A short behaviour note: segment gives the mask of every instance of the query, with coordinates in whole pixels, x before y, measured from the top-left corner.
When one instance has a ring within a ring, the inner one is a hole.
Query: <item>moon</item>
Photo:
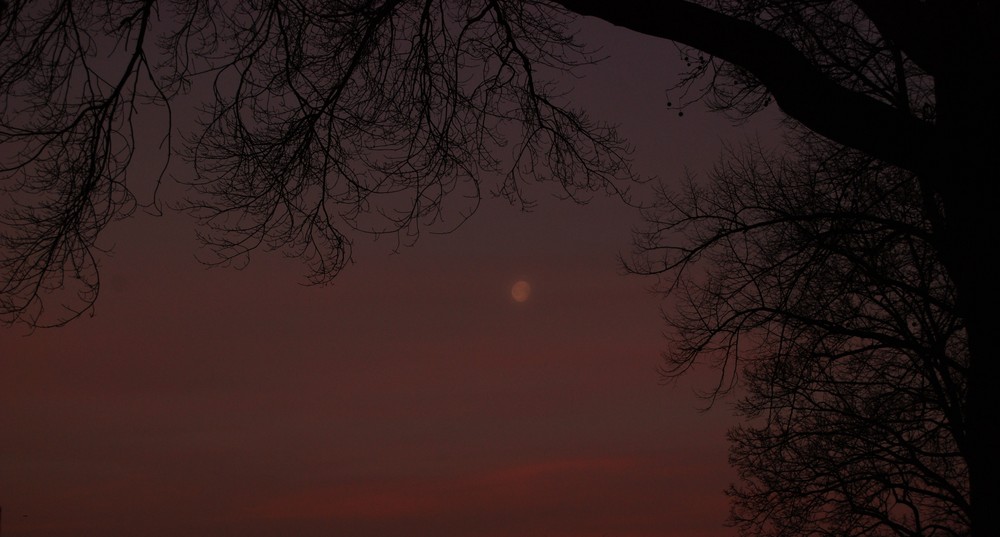
[[[529,299],[531,292],[530,284],[524,280],[519,280],[512,285],[511,292],[511,296],[516,302],[523,303]]]

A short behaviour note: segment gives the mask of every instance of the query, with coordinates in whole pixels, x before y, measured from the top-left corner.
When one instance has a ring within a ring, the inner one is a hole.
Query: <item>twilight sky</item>
[[[579,206],[553,199],[542,185],[533,192],[540,203],[533,213],[523,213],[499,200],[487,200],[474,218],[454,234],[422,237],[416,246],[390,256],[391,241],[356,243],[355,261],[330,288],[302,287],[302,263],[259,252],[246,270],[207,269],[197,262],[192,222],[183,215],[140,216],[113,226],[101,245],[114,248],[103,260],[103,288],[94,317],[26,336],[24,327],[0,328],[0,498],[3,537],[397,536],[472,537],[665,537],[734,535],[722,525],[728,509],[722,490],[735,476],[726,463],[725,431],[733,421],[725,404],[703,414],[692,389],[710,385],[710,374],[693,375],[676,385],[661,386],[656,371],[664,345],[659,298],[646,292],[652,280],[623,275],[615,256],[630,250],[630,229],[640,221],[636,212],[609,198]],[[666,107],[665,91],[683,68],[672,44],[617,30],[599,21],[583,21],[581,38],[612,56],[575,83],[574,100],[598,117],[616,121],[635,146],[636,170],[668,182],[709,167],[726,141],[774,137],[774,120],[760,119],[734,128],[724,117],[691,107],[682,118]],[[522,303],[511,298],[511,286],[519,279],[531,283],[531,296]]]

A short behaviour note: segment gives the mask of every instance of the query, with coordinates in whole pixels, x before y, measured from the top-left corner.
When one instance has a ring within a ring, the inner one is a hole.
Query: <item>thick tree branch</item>
[[[779,107],[788,115],[812,130],[841,144],[861,150],[880,159],[919,173],[931,169],[935,143],[934,126],[863,94],[849,90],[829,79],[783,38],[763,28],[693,3],[681,0],[621,0],[617,2],[598,0],[552,0],[557,4],[580,15],[596,17],[640,33],[680,42],[737,65],[751,73],[770,91]]]
[[[930,9],[925,3],[908,0],[856,0],[855,2],[876,26],[884,37],[890,40],[908,55],[910,59],[930,74],[936,75],[941,73],[947,60],[947,52],[943,49],[938,29]]]

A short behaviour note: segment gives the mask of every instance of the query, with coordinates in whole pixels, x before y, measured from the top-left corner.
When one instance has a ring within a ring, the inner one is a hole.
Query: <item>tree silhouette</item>
[[[720,108],[752,113],[771,98],[789,116],[816,133],[913,174],[924,203],[920,206],[933,231],[932,245],[955,288],[955,310],[966,326],[968,352],[967,387],[963,407],[970,486],[972,534],[1000,534],[1000,522],[991,511],[1000,501],[995,483],[1000,483],[1000,464],[994,455],[1000,451],[1000,390],[1000,369],[992,339],[1000,320],[1000,285],[985,254],[1000,247],[1000,228],[994,214],[998,191],[992,152],[1000,140],[995,126],[1000,118],[998,102],[990,93],[988,67],[1000,61],[1000,50],[993,37],[1000,21],[1000,5],[982,2],[831,1],[827,2],[727,1],[696,3],[672,0],[619,3],[565,0],[559,3],[578,13],[595,16],[636,31],[684,43],[710,56],[694,74],[708,74],[709,93]]]
[[[543,2],[441,2],[386,1],[237,3],[226,5],[201,0],[157,1],[104,2],[86,9],[69,1],[48,3],[10,2],[0,14],[0,90],[4,94],[0,130],[5,188],[13,200],[4,220],[0,313],[8,320],[61,324],[87,310],[96,298],[100,283],[93,251],[98,234],[112,221],[132,213],[136,204],[128,174],[138,142],[155,134],[137,129],[138,112],[158,105],[175,117],[173,106],[200,80],[209,83],[199,125],[177,142],[172,128],[160,133],[169,153],[177,152],[192,163],[193,177],[183,177],[193,194],[185,205],[205,223],[203,238],[223,262],[240,259],[257,247],[280,249],[307,260],[314,282],[328,281],[350,260],[350,231],[411,237],[423,226],[441,223],[454,227],[475,210],[484,177],[501,176],[490,189],[520,203],[526,178],[545,178],[559,182],[570,197],[598,189],[618,190],[620,179],[630,179],[625,146],[613,130],[566,106],[553,83],[540,79],[540,71],[564,72],[593,58],[566,30],[562,11]],[[67,308],[45,316],[43,297],[59,291],[56,302]]]
[[[631,30],[683,43],[707,55],[692,65],[692,89],[702,80],[718,106],[749,113],[770,100],[809,130],[915,175],[940,261],[956,289],[955,307],[966,328],[969,361],[965,404],[973,532],[1000,534],[1000,524],[990,511],[998,503],[1000,435],[1000,367],[991,340],[999,321],[1000,285],[984,255],[1000,248],[997,219],[992,216],[998,188],[992,158],[1000,115],[989,68],[1000,60],[995,39],[1000,7],[987,2],[708,0],[698,3],[675,0],[422,0],[294,1],[228,4],[209,0],[121,0],[82,6],[66,0],[43,4],[11,0],[0,5],[0,138],[5,200],[0,308],[6,320],[45,320],[42,296],[57,291],[78,300],[48,318],[59,322],[85,311],[100,289],[93,252],[97,235],[113,220],[129,215],[135,204],[128,172],[136,149],[136,112],[145,104],[171,108],[197,78],[212,81],[200,127],[176,144],[173,127],[161,134],[171,153],[183,153],[194,165],[192,209],[207,223],[206,241],[225,259],[238,259],[256,246],[279,247],[306,258],[318,282],[337,272],[350,256],[348,230],[412,234],[420,225],[440,221],[453,200],[466,201],[448,220],[461,219],[473,209],[483,176],[495,171],[503,178],[494,189],[518,200],[526,177],[557,179],[571,195],[614,186],[629,175],[622,141],[610,130],[571,108],[544,76],[545,69],[566,70],[591,59],[564,24],[569,13],[597,17]]]
[[[853,151],[804,138],[793,158],[767,153],[755,146],[730,156],[714,171],[707,185],[692,183],[684,195],[665,197],[640,242],[642,270],[667,274],[664,283],[681,301],[668,317],[679,338],[668,353],[667,376],[680,375],[697,360],[710,357],[730,384],[721,384],[711,395],[727,389],[740,377],[738,412],[749,420],[731,432],[731,459],[743,481],[729,490],[733,501],[732,521],[747,535],[965,535],[969,530],[968,445],[963,407],[967,386],[968,353],[962,320],[955,314],[954,289],[933,248],[931,226],[921,215],[922,200],[913,176]]]
[[[709,75],[709,91],[721,108],[750,113],[770,98],[789,116],[816,133],[913,174],[923,200],[920,207],[933,232],[931,243],[955,288],[955,312],[965,323],[968,351],[967,388],[962,407],[970,488],[972,534],[1000,534],[1000,522],[991,511],[1000,501],[996,485],[1000,480],[1000,466],[994,454],[1000,452],[1000,395],[996,387],[1000,373],[992,338],[999,321],[1000,285],[984,254],[1000,247],[1000,230],[993,214],[998,193],[991,153],[1000,141],[994,126],[1000,118],[997,100],[989,95],[986,65],[994,65],[1000,57],[993,35],[1000,21],[1000,7],[988,3],[835,1],[831,2],[711,2],[710,7],[684,2],[636,2],[633,10],[598,2],[562,2],[572,8],[651,35],[677,40],[712,55],[703,71]]]

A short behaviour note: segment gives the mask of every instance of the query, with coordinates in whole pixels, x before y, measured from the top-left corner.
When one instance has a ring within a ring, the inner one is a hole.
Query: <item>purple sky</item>
[[[622,274],[616,255],[627,252],[638,215],[615,200],[601,199],[580,207],[550,198],[544,186],[534,191],[541,204],[530,214],[489,199],[470,222],[452,235],[422,237],[416,246],[390,256],[391,241],[358,242],[354,264],[329,288],[302,287],[303,264],[260,252],[246,270],[207,269],[194,259],[197,247],[189,218],[140,216],[113,226],[102,242],[114,251],[103,259],[103,290],[94,317],[23,337],[24,327],[0,328],[0,500],[3,537],[174,537],[256,536],[615,537],[734,535],[722,525],[728,509],[722,490],[735,476],[726,463],[725,430],[734,422],[725,403],[705,414],[691,389],[710,385],[711,374],[696,374],[676,385],[661,386],[656,372],[665,344],[659,299],[646,291],[652,280]],[[682,69],[674,46],[586,20],[580,37],[603,48],[612,58],[576,82],[575,102],[618,124],[634,145],[637,171],[670,182],[711,166],[725,141],[774,136],[772,119],[734,127],[723,117],[692,108],[682,117],[667,108],[664,93]],[[510,287],[520,279],[530,282],[533,294],[522,304],[511,299]]]

